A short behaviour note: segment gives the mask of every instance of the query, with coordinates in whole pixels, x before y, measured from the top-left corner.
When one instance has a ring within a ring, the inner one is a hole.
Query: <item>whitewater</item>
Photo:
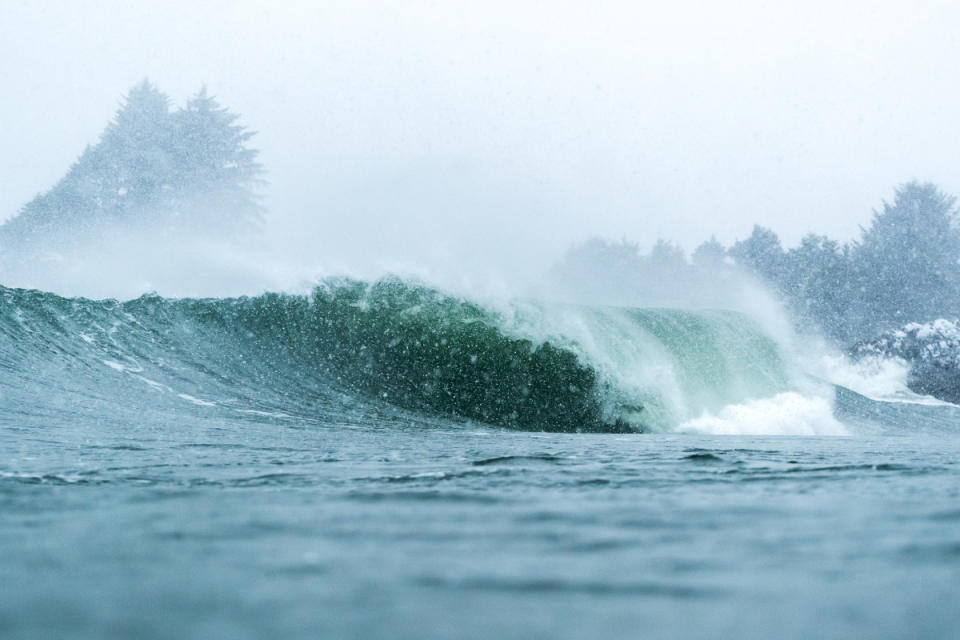
[[[126,301],[73,298],[36,290],[0,288],[0,540],[6,556],[0,567],[0,632],[5,638],[204,637],[771,637],[948,637],[960,621],[954,602],[959,585],[960,408],[906,391],[904,368],[892,360],[861,370],[796,338],[787,341],[756,317],[732,311],[582,305],[535,299],[483,302],[402,278],[324,280],[309,293],[192,299],[147,295]]]

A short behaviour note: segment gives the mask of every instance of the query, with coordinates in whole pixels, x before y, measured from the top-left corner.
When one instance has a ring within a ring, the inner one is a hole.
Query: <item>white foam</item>
[[[173,392],[173,390],[168,386],[143,376],[134,374],[134,377],[144,382],[153,388],[159,391]]]
[[[909,364],[902,359],[878,356],[864,358],[855,363],[842,356],[832,355],[824,355],[816,365],[814,372],[821,377],[833,383],[850,389],[860,394],[877,400],[902,399],[918,396],[909,390],[907,383]]]
[[[938,406],[951,404],[928,395],[917,394],[909,389],[907,382],[910,365],[904,359],[879,355],[867,356],[854,363],[841,356],[826,355],[822,357],[819,365],[813,369],[818,376],[840,386],[847,388],[876,401]]]
[[[825,397],[804,395],[794,392],[783,392],[772,397],[753,400],[740,404],[728,405],[714,415],[706,411],[699,417],[682,423],[676,431],[708,434],[743,435],[787,435],[840,436],[849,435],[847,428],[834,417],[832,403]]]
[[[240,413],[267,417],[282,418],[293,418],[290,414],[279,412],[272,412],[259,410],[249,409],[237,409],[236,411]]]
[[[123,372],[127,370],[126,366],[118,362],[110,360],[102,360],[103,364],[117,371]]]
[[[199,406],[216,406],[216,403],[202,400],[189,395],[184,393],[177,393],[178,397],[193,403]]]

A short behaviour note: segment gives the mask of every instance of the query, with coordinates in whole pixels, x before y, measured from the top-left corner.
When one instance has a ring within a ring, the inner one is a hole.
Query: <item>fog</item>
[[[400,271],[442,273],[444,277],[509,281],[544,269],[570,245],[594,235],[630,239],[645,248],[665,237],[689,250],[713,234],[726,245],[749,234],[754,222],[770,227],[792,245],[808,230],[851,239],[897,184],[915,178],[935,182],[951,193],[960,192],[960,179],[952,169],[960,132],[954,123],[960,104],[954,76],[960,45],[954,33],[960,9],[949,2],[899,3],[754,2],[614,3],[404,3],[106,2],[5,2],[0,27],[0,120],[0,220],[12,216],[36,194],[50,188],[110,120],[124,92],[147,76],[179,105],[203,84],[258,134],[252,141],[267,169],[265,247],[294,273]]]

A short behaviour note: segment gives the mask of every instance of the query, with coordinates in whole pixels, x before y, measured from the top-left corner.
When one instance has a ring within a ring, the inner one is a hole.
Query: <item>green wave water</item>
[[[527,302],[493,308],[397,278],[371,283],[346,280],[325,281],[309,295],[270,294],[240,299],[167,299],[152,295],[125,302],[72,299],[36,291],[1,289],[0,342],[1,393],[45,399],[70,397],[74,408],[105,414],[137,407],[169,411],[233,411],[300,415],[322,412],[329,418],[360,407],[393,406],[422,415],[471,420],[519,430],[575,432],[632,432],[671,429],[683,421],[731,404],[772,395],[790,388],[787,371],[776,344],[755,324],[738,313],[594,308]]]

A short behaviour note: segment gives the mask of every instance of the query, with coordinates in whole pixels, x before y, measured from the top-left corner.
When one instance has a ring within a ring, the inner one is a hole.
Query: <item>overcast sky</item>
[[[960,143],[960,3],[950,2],[526,2],[182,2],[38,1],[0,0],[0,220],[52,185],[113,115],[125,90],[147,76],[179,105],[203,83],[259,134],[253,139],[267,167],[271,238],[343,265],[360,255],[413,263],[422,255],[481,263],[486,255],[548,257],[591,234],[628,238],[648,247],[658,236],[679,241],[689,249],[712,233],[725,243],[747,236],[754,222],[771,227],[790,245],[810,230],[850,239],[898,183],[916,178],[935,182],[950,193],[960,193],[956,159]]]

